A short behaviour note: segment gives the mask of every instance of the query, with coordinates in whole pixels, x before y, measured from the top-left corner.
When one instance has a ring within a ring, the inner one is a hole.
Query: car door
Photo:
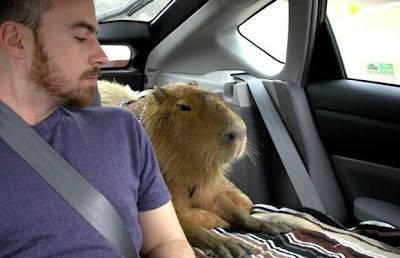
[[[353,2],[329,0],[327,8],[327,18],[320,23],[307,83],[305,87],[319,133],[330,156],[336,175],[345,198],[346,206],[358,220],[366,220],[370,219],[390,222],[397,226],[400,226],[400,160],[396,150],[400,142],[400,122],[399,117],[400,105],[400,55],[397,49],[400,42],[400,4],[395,1],[361,1]]]

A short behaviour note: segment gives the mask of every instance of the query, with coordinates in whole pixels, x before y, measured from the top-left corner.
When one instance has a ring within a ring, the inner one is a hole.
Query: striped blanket
[[[400,257],[400,231],[388,224],[374,221],[369,221],[363,222],[352,228],[347,229],[337,222],[325,215],[314,210],[305,208],[298,209],[280,208],[268,205],[258,204],[253,206],[253,216],[263,220],[280,222],[296,226],[297,229],[289,233],[280,235],[276,237],[260,233],[255,233],[232,230],[228,230],[220,228],[213,229],[214,233],[246,246],[252,253],[251,257],[375,257]],[[208,257],[203,250],[194,247],[196,257]]]

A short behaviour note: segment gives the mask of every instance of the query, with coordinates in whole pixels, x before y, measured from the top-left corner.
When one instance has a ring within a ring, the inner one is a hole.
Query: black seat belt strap
[[[136,257],[136,252],[130,234],[118,212],[106,198],[62,157],[39,135],[12,110],[0,101],[0,137],[8,144],[39,174],[83,217],[102,235],[106,238],[111,245],[124,257]]]
[[[235,75],[235,77],[246,82],[248,86],[273,141],[281,160],[301,203],[305,207],[312,208],[326,214],[324,207],[312,182],[309,175],[285,126],[269,95],[267,90],[261,80],[255,77],[245,74]]]

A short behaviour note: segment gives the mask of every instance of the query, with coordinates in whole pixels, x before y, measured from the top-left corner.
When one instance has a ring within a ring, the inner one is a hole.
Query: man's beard
[[[57,105],[61,105],[82,108],[89,106],[93,101],[97,85],[83,85],[84,80],[89,77],[95,76],[99,76],[101,72],[98,67],[94,67],[93,69],[83,72],[79,79],[79,82],[73,87],[71,87],[72,82],[62,74],[65,74],[55,63],[50,61],[47,54],[45,53],[39,36],[37,32],[34,32],[34,49],[32,65],[29,77],[36,86],[38,90],[42,91],[46,94],[53,97]],[[60,51],[64,51],[61,48]]]

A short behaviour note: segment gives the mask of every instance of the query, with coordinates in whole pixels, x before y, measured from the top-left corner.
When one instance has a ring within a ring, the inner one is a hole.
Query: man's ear
[[[28,29],[22,25],[11,21],[6,21],[1,24],[0,29],[0,47],[8,54],[17,58],[26,58],[27,54],[26,42]]]

